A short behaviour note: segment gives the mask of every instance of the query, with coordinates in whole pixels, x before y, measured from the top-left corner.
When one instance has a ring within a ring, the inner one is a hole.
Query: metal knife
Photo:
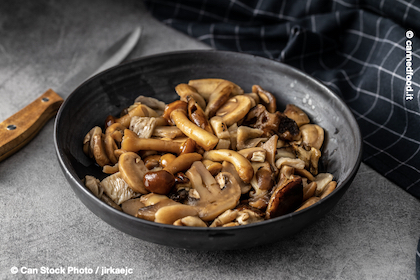
[[[31,103],[7,119],[0,123],[0,162],[16,152],[28,143],[53,116],[55,116],[60,106],[63,102],[63,98],[50,88],[47,91]],[[133,49],[139,40],[142,28],[138,27],[103,52],[97,54],[84,68],[64,82],[56,91],[66,96],[70,93],[83,82],[94,75],[104,70],[120,63]]]

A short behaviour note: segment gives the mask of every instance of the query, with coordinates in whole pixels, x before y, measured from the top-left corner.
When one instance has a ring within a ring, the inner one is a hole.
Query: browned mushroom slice
[[[210,133],[214,133],[211,126],[208,120],[206,115],[203,110],[201,106],[199,106],[195,99],[191,98],[190,98],[188,102],[188,115],[190,120],[199,127]]]
[[[233,176],[234,175],[224,172],[219,173],[215,179],[200,161],[196,161],[186,173],[191,182],[192,185],[199,195],[199,199],[194,204],[198,211],[198,216],[204,221],[212,221],[222,213],[229,209],[233,209],[238,204],[241,193],[240,187]]]
[[[176,101],[166,105],[163,115],[163,119],[164,117],[170,125],[174,125],[174,124],[171,118],[171,113],[175,110],[180,110],[187,114],[188,110],[188,103],[184,101],[180,100],[176,100]]]
[[[277,149],[278,135],[273,135],[269,140],[264,143],[261,147],[266,150],[266,159],[270,164],[274,170],[277,170],[276,163],[275,165],[276,155]]]
[[[166,138],[173,139],[177,137],[179,137],[186,136],[175,126],[156,126],[153,132],[152,136],[160,138]]]
[[[248,193],[251,189],[252,187],[250,183],[246,183],[240,178],[238,173],[235,168],[235,166],[231,163],[227,161],[223,161],[222,166],[222,172],[226,172],[232,174],[235,178],[239,185],[241,189],[241,193],[244,194]]]
[[[183,204],[173,204],[175,205],[170,205],[163,207],[156,211],[155,215],[155,219],[154,221],[158,223],[169,224],[174,224],[174,222],[180,219],[184,218],[188,216],[197,216],[198,212],[196,208],[195,207]]]
[[[149,107],[158,113],[158,115],[161,115],[163,112],[165,108],[165,103],[155,98],[151,97],[144,96],[140,95],[134,101],[134,103],[140,103],[145,105]]]
[[[243,89],[234,83],[223,79],[215,79],[209,78],[211,79],[202,79],[190,80],[187,84],[195,88],[199,94],[203,96],[206,100],[209,100],[210,96],[215,90],[220,83],[225,82],[230,82],[233,86],[232,94],[235,95],[243,94],[244,93]]]
[[[187,136],[192,139],[200,146],[207,151],[213,149],[217,144],[219,140],[215,135],[199,127],[190,121],[186,115],[182,110],[177,109],[171,112],[171,119],[180,130]]]
[[[196,216],[187,216],[177,220],[172,224],[174,225],[181,226],[200,227],[207,227],[207,224],[198,217]]]
[[[119,123],[126,127],[129,127],[131,119],[131,118],[135,116],[140,117],[158,117],[159,115],[158,113],[149,107],[140,103],[132,105],[129,109],[128,113],[121,117],[115,120],[116,123]]]
[[[165,166],[164,170],[154,171],[150,171],[144,174],[143,181],[145,187],[148,191],[159,194],[168,194],[171,190],[175,183],[175,179],[174,174],[183,171],[187,170],[191,166],[193,162],[198,161],[202,159],[202,155],[195,153],[187,153],[179,156]]]
[[[209,160],[222,162],[227,161],[233,164],[240,177],[245,183],[249,183],[254,175],[254,171],[251,164],[245,157],[238,153],[238,152],[226,149],[221,149],[219,150],[214,150],[208,151],[204,153],[203,158]]]
[[[291,119],[293,119],[300,128],[302,125],[310,123],[310,122],[309,118],[305,112],[298,107],[292,104],[288,104],[285,109],[284,114]]]
[[[195,88],[191,86],[184,83],[178,84],[175,88],[176,93],[180,96],[182,101],[189,102],[190,97],[196,101],[203,111],[206,107],[206,102],[202,95],[199,94]]]
[[[121,205],[122,211],[130,215],[135,216],[140,208],[145,207],[145,205],[141,202],[140,198],[136,198],[125,201]]]
[[[225,104],[230,97],[233,89],[233,84],[228,81],[223,81],[218,85],[214,91],[210,96],[206,107],[205,112],[209,119],[214,116],[216,112],[219,108]]]
[[[158,210],[164,207],[172,205],[183,205],[170,199],[164,199],[154,204],[140,208],[137,213],[136,217],[150,221],[155,221],[155,215]]]
[[[305,124],[300,128],[302,136],[303,143],[307,145],[308,146],[313,147],[319,150],[321,149],[324,139],[324,130],[319,125],[311,124]]]
[[[261,129],[248,127],[249,126],[239,126],[237,132],[237,149],[240,150],[255,147],[261,142],[266,139],[264,138],[260,138],[260,136],[264,133]]]
[[[106,153],[105,149],[104,136],[100,127],[96,126],[97,127],[92,128],[86,136],[85,136],[83,144],[84,144],[84,148],[83,149],[86,154],[94,158],[98,165],[102,167],[110,163],[110,161]]]
[[[225,104],[218,109],[215,115],[221,117],[223,121],[227,126],[231,126],[233,124],[238,122],[244,118],[251,108],[252,105],[251,100],[249,97],[242,95],[238,95],[228,99]]]
[[[130,130],[126,129],[124,132],[124,136],[121,145],[121,149],[126,151],[137,152],[141,150],[149,150],[163,152],[169,152],[177,154],[181,152],[182,142],[171,141],[167,141],[158,139],[148,138],[150,139],[139,138],[135,133]]]
[[[252,87],[252,91],[253,93],[257,93],[260,98],[260,102],[267,108],[268,112],[273,113],[275,113],[277,109],[276,100],[276,99],[273,94],[263,89],[258,85],[253,85]]]
[[[298,208],[301,204],[303,199],[303,193],[302,178],[298,176],[294,176],[291,178],[286,180],[280,185],[276,187],[270,198],[266,212],[266,219],[269,219],[281,216],[292,212]]]
[[[142,160],[138,154],[132,152],[128,152],[121,155],[119,159],[119,168],[121,175],[123,179],[129,186],[132,189],[136,192],[143,194],[150,193],[145,187],[143,183],[143,177],[148,171]]]

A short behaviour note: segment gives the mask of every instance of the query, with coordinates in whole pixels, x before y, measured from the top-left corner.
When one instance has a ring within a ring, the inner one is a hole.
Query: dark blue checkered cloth
[[[420,14],[420,0],[297,0],[293,1],[271,0],[145,0],[146,5],[152,14],[164,23],[209,45],[215,49],[243,52],[270,58],[296,67],[320,80],[334,91],[348,104],[360,126],[364,141],[363,161],[408,192],[420,199]],[[417,273],[420,280],[420,253],[417,251]]]

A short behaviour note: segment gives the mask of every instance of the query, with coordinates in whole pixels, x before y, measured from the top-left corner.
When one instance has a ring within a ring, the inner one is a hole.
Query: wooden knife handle
[[[50,89],[43,94],[31,103],[1,123],[0,124],[0,161],[5,159],[20,149],[25,145],[36,135],[49,119],[55,116],[60,106],[63,102],[63,99],[56,93]]]

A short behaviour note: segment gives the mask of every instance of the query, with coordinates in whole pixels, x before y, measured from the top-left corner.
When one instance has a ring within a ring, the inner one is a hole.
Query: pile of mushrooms
[[[98,125],[91,129],[84,138],[83,147],[84,153],[94,159],[107,175],[102,181],[89,175],[84,178],[85,186],[96,196],[112,207],[139,218],[160,223],[182,226],[215,227],[246,225],[304,209],[330,194],[337,187],[332,174],[319,172],[318,168],[324,137],[324,129],[315,124],[311,124],[308,116],[299,108],[289,103],[283,112],[278,111],[274,95],[255,84],[249,94],[233,82],[221,79],[197,79],[178,85],[174,88],[180,99],[168,104],[150,97],[140,96],[117,117],[111,115],[106,119],[104,132]]]

